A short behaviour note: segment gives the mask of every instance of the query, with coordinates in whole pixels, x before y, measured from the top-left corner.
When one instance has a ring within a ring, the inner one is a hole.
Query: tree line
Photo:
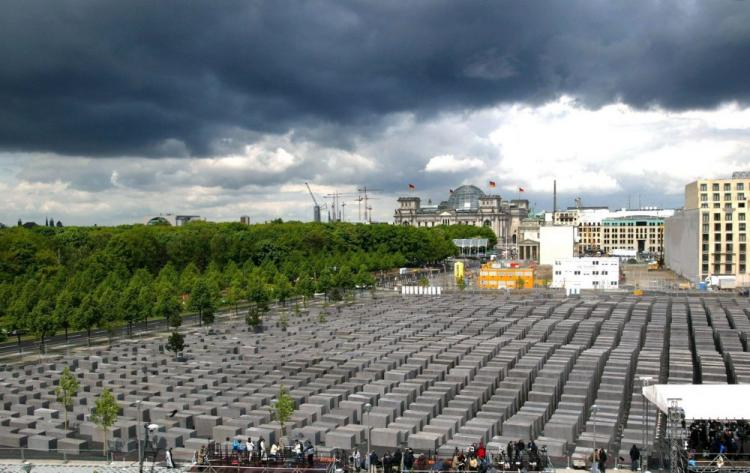
[[[23,334],[33,335],[42,348],[49,336],[74,330],[90,332],[96,328],[109,330],[155,319],[165,319],[173,327],[180,326],[182,313],[188,310],[196,312],[201,323],[211,321],[218,306],[236,307],[242,300],[251,302],[254,308],[248,316],[258,318],[271,300],[283,302],[294,296],[308,298],[317,292],[337,292],[374,285],[376,272],[396,267],[430,265],[457,253],[451,239],[479,236],[497,240],[490,229],[462,225],[427,228],[374,224],[276,222],[264,224],[194,222],[180,227],[134,225],[111,227],[17,227],[0,229],[0,337],[17,336],[19,343]]]

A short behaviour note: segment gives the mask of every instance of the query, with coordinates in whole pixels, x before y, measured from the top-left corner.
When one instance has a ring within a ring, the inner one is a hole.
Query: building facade
[[[702,280],[701,267],[701,259],[700,250],[701,246],[700,209],[686,209],[677,212],[674,216],[665,220],[665,244],[664,261],[666,266],[676,273],[681,275],[694,284],[696,284]]]
[[[568,289],[572,288],[578,291],[585,289],[614,290],[619,288],[619,258],[609,257],[575,257],[556,260],[553,266],[553,275],[551,287]]]
[[[599,242],[596,247],[601,249],[606,254],[611,254],[616,250],[633,250],[638,254],[647,254],[658,256],[663,255],[664,235],[664,219],[659,217],[644,216],[634,216],[610,218],[603,219],[601,223]]]
[[[704,280],[710,276],[731,275],[736,276],[738,285],[745,287],[750,286],[750,278],[748,274],[747,241],[748,198],[750,194],[750,172],[736,172],[731,178],[715,179],[701,179],[687,184],[685,188],[685,213],[680,220],[673,221],[670,230],[677,231],[677,224],[682,222],[689,226],[690,223],[697,224],[699,237],[697,247],[691,247],[690,242],[683,242],[678,235],[669,235],[670,246],[666,253],[672,253],[670,259],[676,267],[679,260],[691,265],[694,259],[689,253],[698,255],[699,265],[696,272],[689,271],[689,265],[683,275],[690,279],[695,279]]]
[[[532,268],[523,268],[503,267],[500,263],[490,262],[481,266],[477,280],[479,288],[492,289],[513,289],[534,288],[534,272]]]
[[[556,212],[551,219],[558,225],[575,226],[578,230],[578,236],[576,246],[576,254],[583,255],[602,254],[606,255],[634,251],[639,255],[644,255],[655,258],[661,257],[664,250],[664,218],[674,215],[674,210],[647,207],[638,209],[623,209],[611,211],[605,207],[582,207]]]
[[[519,240],[519,228],[521,221],[528,216],[529,209],[528,200],[506,200],[497,195],[488,195],[476,186],[467,185],[456,188],[450,195],[448,199],[435,206],[430,200],[426,205],[422,205],[421,198],[411,196],[398,198],[399,208],[395,209],[394,222],[399,225],[408,225],[418,227],[433,227],[441,225],[452,225],[459,224],[490,227],[498,238],[498,245],[515,245]]]
[[[555,261],[573,257],[576,243],[576,235],[577,229],[573,226],[557,225],[559,226],[544,226],[540,228],[539,255],[539,263],[542,265],[553,265]]]

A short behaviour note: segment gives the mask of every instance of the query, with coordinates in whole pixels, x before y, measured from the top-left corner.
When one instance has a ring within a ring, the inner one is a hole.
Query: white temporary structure
[[[645,397],[662,412],[666,413],[671,404],[670,399],[679,399],[678,404],[684,411],[686,419],[692,420],[725,419],[750,419],[750,384],[661,384],[643,387],[642,391]]]

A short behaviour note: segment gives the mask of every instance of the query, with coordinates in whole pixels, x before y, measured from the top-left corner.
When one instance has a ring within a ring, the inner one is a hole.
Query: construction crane
[[[306,181],[305,184],[310,195],[314,203],[313,212],[313,216],[314,222],[321,222],[321,208],[316,199],[308,183]]]
[[[332,221],[335,222],[342,220],[342,212],[340,208],[342,204],[341,198],[344,197],[358,195],[355,193],[341,193],[336,191],[330,194],[326,194],[324,197],[331,200],[331,204],[328,209],[331,211]]]
[[[371,223],[371,212],[372,208],[368,206],[368,200],[372,200],[368,196],[368,192],[381,192],[383,189],[375,189],[369,188],[366,186],[361,187],[363,188],[358,188],[358,192],[363,193],[363,197],[365,210],[364,220]],[[369,219],[368,217],[369,214]]]

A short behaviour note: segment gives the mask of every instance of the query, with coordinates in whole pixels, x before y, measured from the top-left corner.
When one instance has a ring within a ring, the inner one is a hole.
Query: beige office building
[[[747,223],[748,209],[747,198],[750,187],[750,172],[737,172],[727,179],[700,179],[685,186],[685,211],[698,210],[694,214],[698,219],[700,234],[698,252],[699,270],[700,280],[712,275],[736,275],[738,285],[747,286],[750,280],[747,275]]]

